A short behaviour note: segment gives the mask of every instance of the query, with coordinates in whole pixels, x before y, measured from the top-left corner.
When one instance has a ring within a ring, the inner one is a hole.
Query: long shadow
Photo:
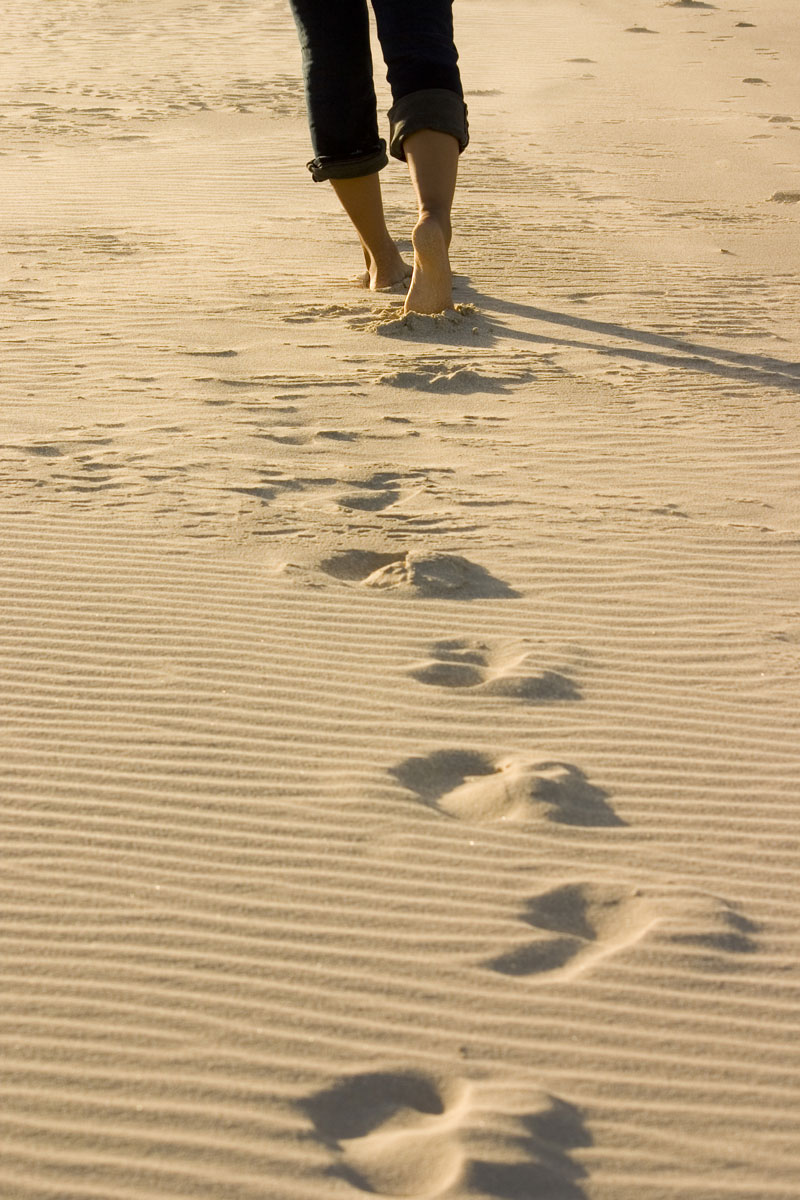
[[[720,377],[764,384],[800,393],[800,363],[758,354],[751,354],[689,342],[682,339],[612,323],[545,309],[524,303],[499,299],[470,288],[470,300],[487,313],[521,317],[552,325],[560,325],[609,338],[625,340],[672,351],[665,353],[616,345],[602,345],[594,342],[510,329],[500,321],[493,330],[494,336],[587,350],[610,357],[622,357],[639,361],[703,372]]]

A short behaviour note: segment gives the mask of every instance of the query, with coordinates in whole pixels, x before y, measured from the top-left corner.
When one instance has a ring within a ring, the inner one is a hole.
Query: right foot
[[[412,234],[414,250],[414,267],[412,279],[404,306],[404,312],[435,314],[453,308],[452,277],[448,253],[449,233],[435,216],[425,213],[418,222]]]

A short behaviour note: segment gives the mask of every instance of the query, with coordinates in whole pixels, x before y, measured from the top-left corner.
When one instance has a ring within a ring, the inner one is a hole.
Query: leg
[[[458,140],[450,134],[426,129],[411,134],[404,139],[403,146],[418,204],[418,220],[412,235],[414,250],[413,276],[404,307],[406,312],[436,313],[453,307],[451,271],[448,252],[451,238],[451,210],[455,189],[460,149]]]
[[[435,314],[453,306],[452,281],[448,252],[451,236],[451,211],[456,182],[459,155],[468,142],[467,118],[453,34],[452,0],[372,0],[394,104],[389,116],[392,129],[391,152],[396,157],[407,161],[417,200],[418,218],[412,237],[414,248],[414,271],[404,310]]]
[[[308,164],[315,181],[330,179],[339,199],[351,219],[361,240],[366,266],[365,285],[374,288],[390,286],[410,275],[386,229],[378,173],[386,163],[385,142],[379,137],[369,35],[367,0],[337,0],[336,5],[314,0],[290,0],[300,39],[311,137],[316,157]]]
[[[308,165],[315,181],[330,178],[332,173],[354,176],[371,173],[386,164],[385,144],[379,136],[373,78],[366,0],[339,0],[334,4],[322,3],[318,0],[289,0],[299,35],[311,142],[316,156]]]
[[[386,227],[381,194],[379,175],[374,173],[365,176],[343,179],[332,178],[331,182],[339,200],[353,224],[360,238],[365,257],[366,269],[363,284],[373,290],[392,286],[410,277],[411,270],[403,260]]]

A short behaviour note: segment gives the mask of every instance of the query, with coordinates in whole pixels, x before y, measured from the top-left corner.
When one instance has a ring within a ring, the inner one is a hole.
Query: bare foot
[[[379,259],[374,257],[370,252],[365,249],[365,257],[367,268],[360,278],[360,286],[370,290],[387,290],[395,288],[401,285],[405,286],[412,275],[412,269],[402,258],[393,242],[389,251]]]
[[[382,277],[377,277],[376,282],[372,283],[369,270],[362,273],[357,280],[359,286],[365,289],[377,291],[405,291],[412,276],[412,267],[403,262],[403,269],[399,277],[391,278],[389,282],[384,282]]]
[[[430,214],[422,214],[412,234],[412,240],[415,250],[413,275],[404,306],[404,311],[431,314],[439,313],[453,307],[452,286],[452,276],[448,254],[449,232],[436,217]]]

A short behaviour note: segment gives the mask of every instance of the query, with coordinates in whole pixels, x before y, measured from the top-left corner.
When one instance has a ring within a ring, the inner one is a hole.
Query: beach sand
[[[0,974],[0,1196],[5,1200],[353,1200],[362,1195],[529,1200],[796,1200],[800,1192],[800,1004],[798,851],[800,748],[800,30],[793,1],[457,0],[456,25],[473,140],[461,163],[452,252],[459,314],[401,320],[401,298],[355,288],[361,254],[330,187],[312,184],[296,34],[283,2],[5,0],[0,94],[2,274],[2,970]],[[388,220],[406,255],[415,214],[403,164],[383,173]]]

